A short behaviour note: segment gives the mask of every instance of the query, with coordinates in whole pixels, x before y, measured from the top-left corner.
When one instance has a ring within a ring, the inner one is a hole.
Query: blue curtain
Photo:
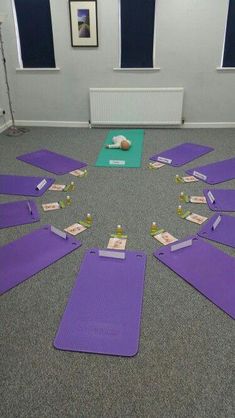
[[[223,62],[223,67],[235,67],[235,0],[230,0],[229,6],[228,17],[226,34],[225,41],[224,53]]]
[[[15,5],[17,17],[19,31],[22,59],[24,68],[55,68],[55,62],[52,30],[50,8],[49,0],[15,0]]]
[[[140,68],[153,67],[153,49],[154,27],[155,5],[155,0],[121,0],[121,68]]]

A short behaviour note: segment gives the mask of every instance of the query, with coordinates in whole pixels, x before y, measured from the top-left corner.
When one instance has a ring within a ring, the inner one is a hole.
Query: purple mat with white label
[[[51,231],[51,225],[46,225],[41,228],[34,231],[0,248],[0,264],[1,268],[0,283],[0,294],[4,293],[32,276],[81,246],[80,242],[68,236],[65,239]]]
[[[181,166],[214,150],[215,149],[210,147],[191,143],[183,143],[170,149],[164,151],[160,153],[154,155],[150,157],[150,160],[162,162],[171,165],[175,167]]]
[[[64,350],[123,356],[134,356],[138,351],[141,316],[146,258],[145,253],[138,251],[116,251],[104,250],[110,254],[124,254],[124,259],[108,257],[99,255],[102,250],[96,249],[91,249],[86,252],[83,260],[73,289],[63,316],[53,345],[58,349]]]
[[[10,202],[0,204],[0,228],[5,228],[24,224],[28,224],[36,222],[40,220],[40,216],[38,212],[37,206],[33,200],[22,200],[24,201]]]
[[[58,175],[62,175],[74,170],[83,168],[83,167],[87,166],[87,163],[79,161],[63,155],[45,149],[39,150],[16,157],[20,160],[40,168]]]
[[[216,214],[211,217],[203,227],[198,231],[198,235],[204,238],[235,248],[235,217],[223,214]],[[234,272],[234,281],[235,279],[235,270]]]
[[[212,163],[204,166],[200,166],[187,170],[185,172],[198,178],[207,183],[211,184],[215,184],[223,182],[230,180],[235,179],[235,157],[233,158],[224,160]]]
[[[192,245],[174,251],[170,248],[175,244],[171,244],[155,251],[154,256],[190,284],[212,302],[234,319],[235,319],[235,258],[228,255],[198,236],[191,236],[176,243],[182,243],[186,240],[192,240]]]
[[[235,189],[204,189],[203,192],[206,198],[209,208],[214,211],[235,211]]]
[[[0,194],[17,195],[31,196],[35,197],[42,196],[47,189],[53,184],[55,180],[51,178],[43,177],[22,176],[14,175],[0,175]],[[37,186],[42,182],[44,182],[43,187],[37,190]]]

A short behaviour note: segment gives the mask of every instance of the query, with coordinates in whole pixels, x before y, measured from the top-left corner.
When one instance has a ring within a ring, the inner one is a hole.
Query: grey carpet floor
[[[1,174],[38,175],[48,174],[40,169],[16,160],[17,155],[42,148],[46,148],[88,162],[88,177],[77,179],[69,174],[57,178],[57,182],[67,183],[73,179],[76,184],[76,191],[72,193],[73,204],[65,210],[43,213],[41,203],[56,201],[65,194],[49,191],[36,200],[41,214],[40,223],[0,230],[1,246],[47,223],[62,229],[75,222],[89,211],[94,217],[94,226],[79,236],[83,246],[2,296],[0,306],[1,358],[1,389],[0,416],[4,418],[64,418],[68,417],[141,418],[150,417],[209,418],[214,417],[225,418],[234,416],[234,355],[234,324],[232,319],[152,256],[155,248],[161,246],[148,234],[152,220],[179,239],[197,232],[198,226],[177,217],[178,196],[181,191],[199,196],[206,185],[202,182],[176,186],[174,178],[176,174],[184,175],[184,169],[230,157],[235,155],[235,130],[191,130],[145,129],[145,135],[142,168],[134,169],[94,167],[94,163],[108,129],[31,128],[29,133],[17,138],[0,135]],[[147,262],[139,354],[132,358],[126,358],[60,351],[53,348],[53,341],[85,251],[91,247],[106,248],[110,234],[120,222],[128,234],[127,249],[143,249],[148,256]],[[148,157],[152,154],[186,141],[213,146],[216,150],[180,168],[164,167],[157,171],[147,169]],[[206,216],[213,214],[206,205],[190,205],[191,210]],[[0,195],[0,202],[22,200],[23,197]],[[219,188],[235,188],[235,181],[220,183]],[[219,244],[213,244],[234,257],[234,250]]]

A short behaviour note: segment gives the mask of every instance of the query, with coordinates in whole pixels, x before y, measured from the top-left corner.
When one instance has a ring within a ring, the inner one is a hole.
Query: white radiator
[[[182,125],[182,119],[183,97],[184,88],[90,88],[90,121],[92,126],[139,125],[151,126],[166,125]]]

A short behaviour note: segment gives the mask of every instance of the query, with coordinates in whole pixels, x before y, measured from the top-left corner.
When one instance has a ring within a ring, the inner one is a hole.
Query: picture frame
[[[72,47],[98,47],[98,33],[97,10],[97,0],[69,0],[70,25],[71,31],[71,43]]]

